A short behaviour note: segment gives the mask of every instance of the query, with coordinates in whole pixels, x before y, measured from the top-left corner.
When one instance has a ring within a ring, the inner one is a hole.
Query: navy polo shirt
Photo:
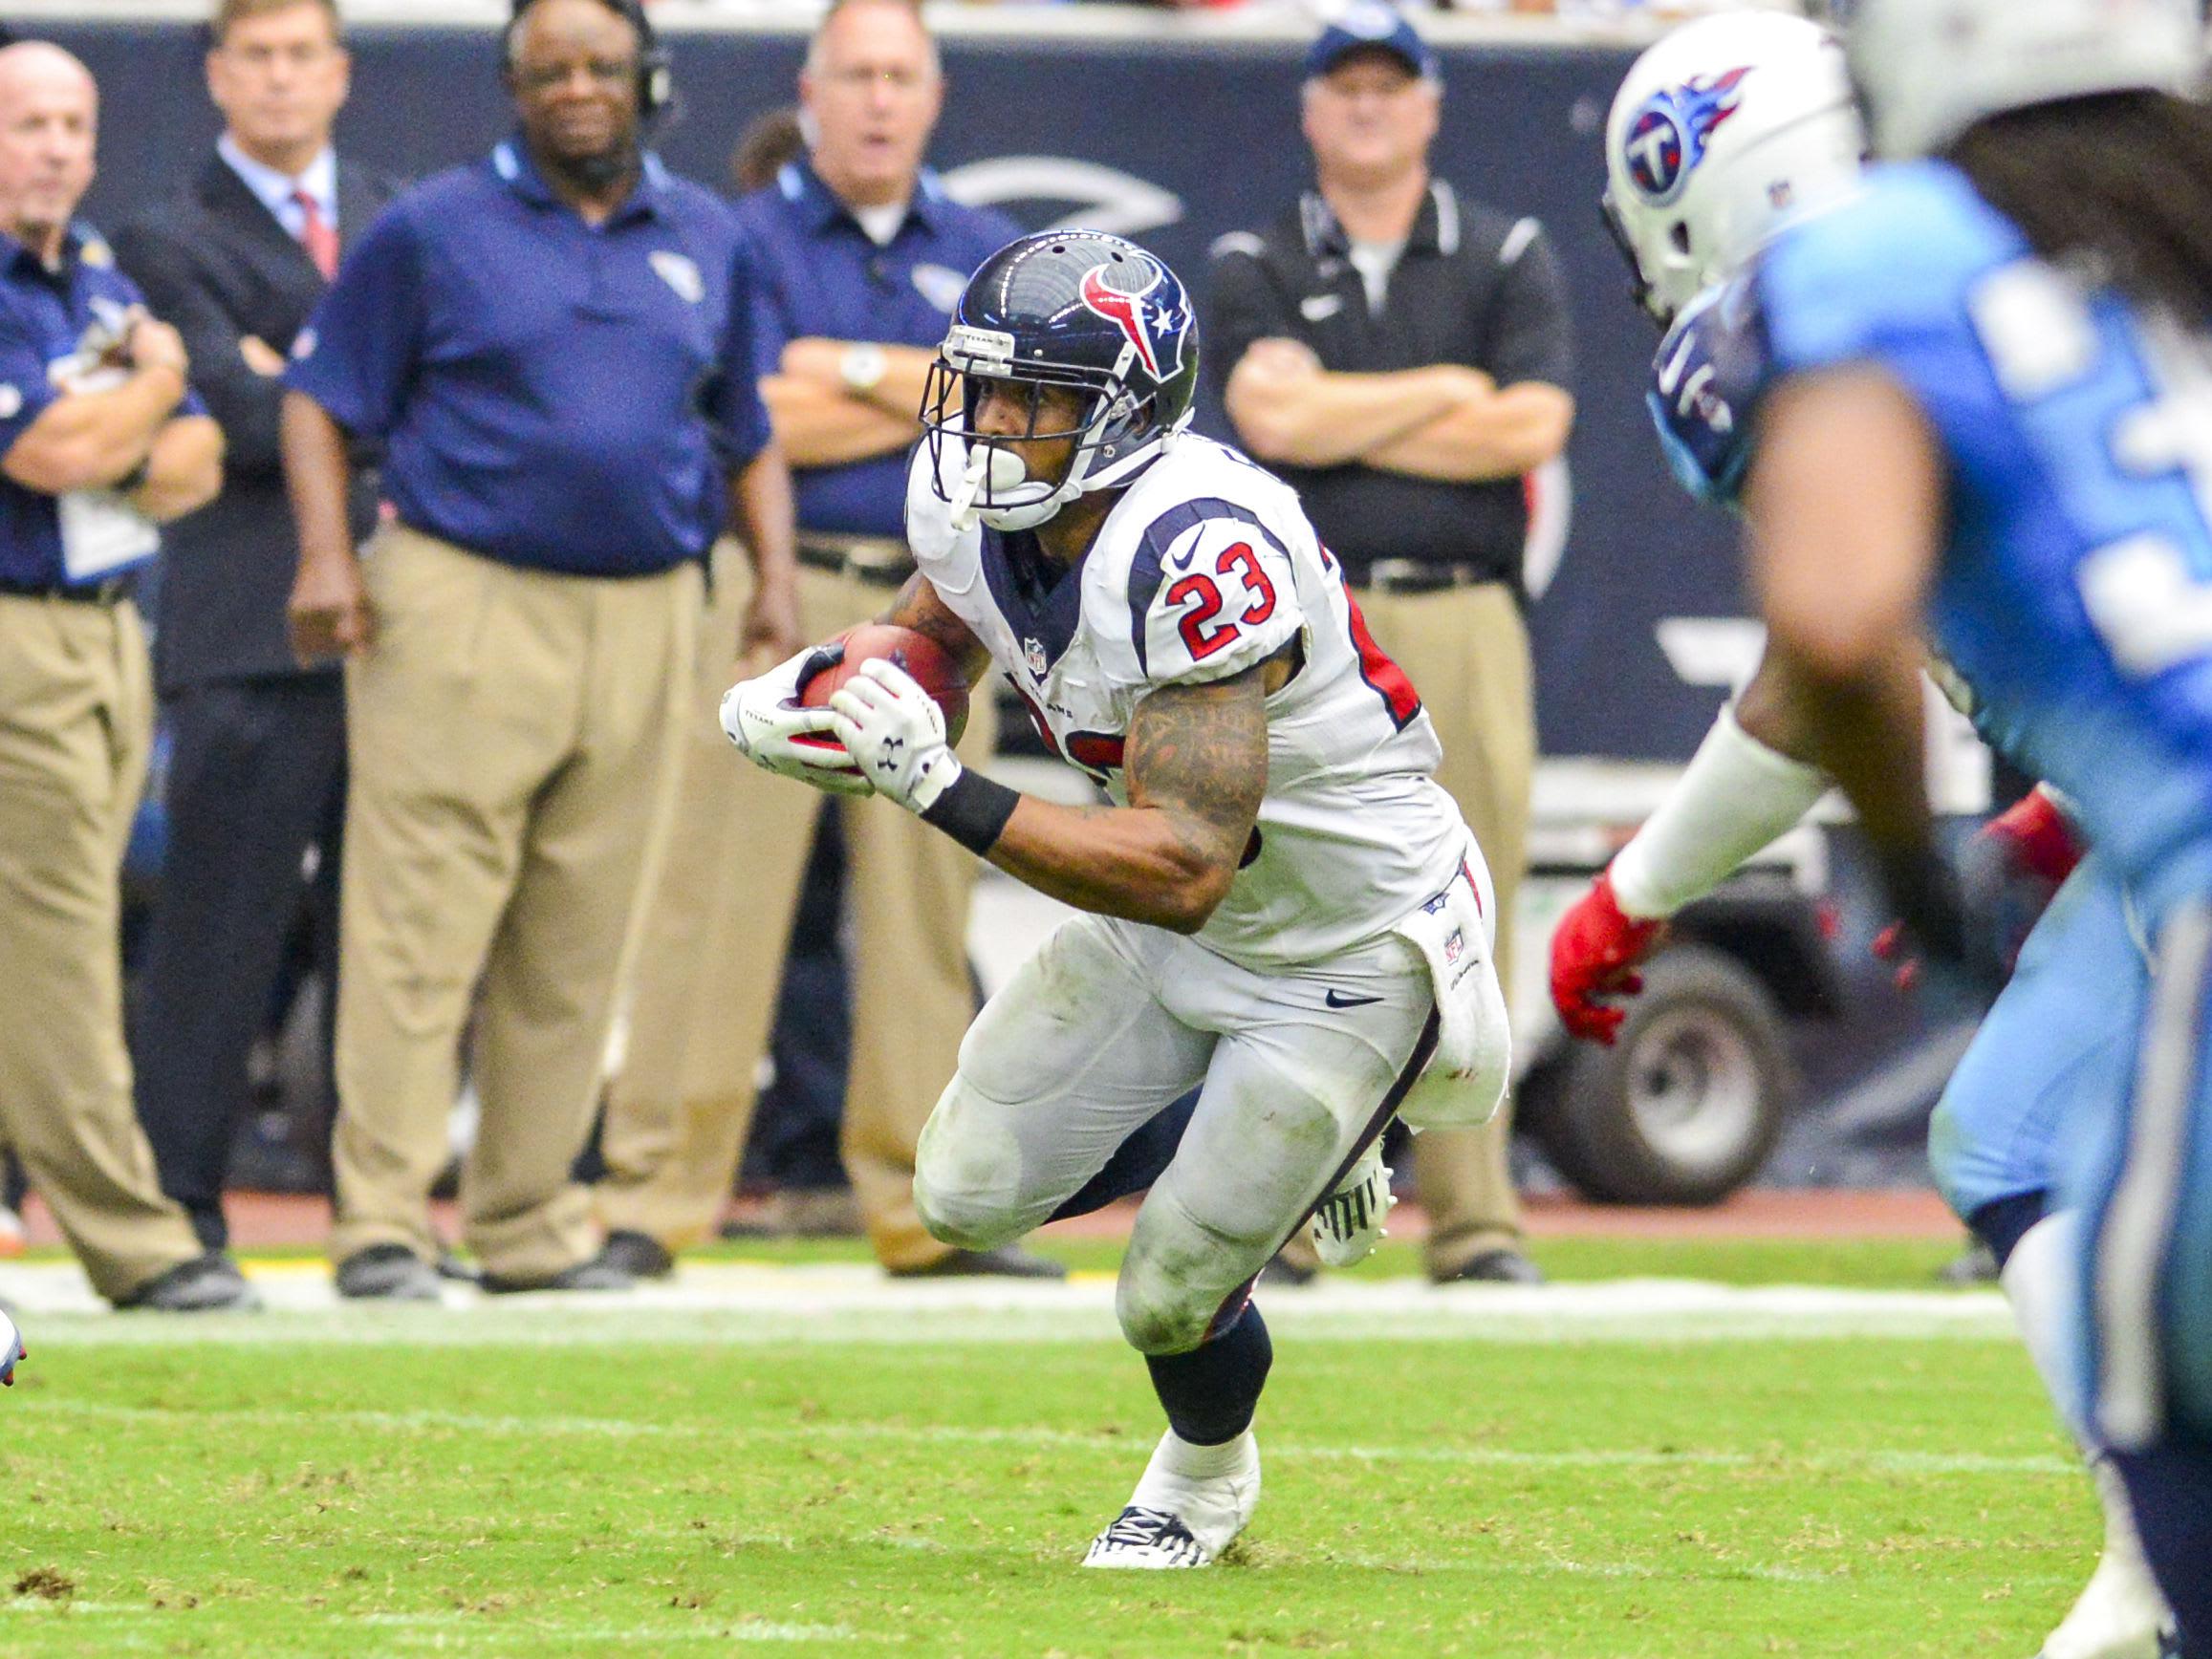
[[[1023,232],[1001,213],[954,204],[932,172],[922,172],[905,219],[888,246],[879,247],[803,159],[785,165],[774,183],[742,200],[736,207],[751,248],[757,278],[753,332],[759,373],[774,374],[788,341],[811,336],[936,348],[969,276],[992,254]],[[802,530],[903,538],[907,462],[901,453],[839,464],[793,469],[798,523]]]
[[[516,140],[483,162],[435,176],[395,201],[352,249],[298,343],[286,377],[350,432],[385,441],[384,485],[404,524],[508,564],[564,573],[613,576],[653,573],[705,555],[724,522],[726,470],[757,455],[770,436],[754,375],[748,286],[732,209],[705,189],[671,176],[650,156],[636,192],[597,227],[553,197]]]
[[[87,227],[74,225],[66,233],[60,262],[51,269],[29,247],[0,233],[0,454],[4,454],[63,392],[54,377],[83,365],[77,355],[91,333],[98,343],[126,334],[125,312],[146,304],[140,291],[115,265],[108,245]],[[65,581],[57,499],[0,476],[0,581],[47,587]],[[189,392],[175,415],[205,415],[205,405]]]

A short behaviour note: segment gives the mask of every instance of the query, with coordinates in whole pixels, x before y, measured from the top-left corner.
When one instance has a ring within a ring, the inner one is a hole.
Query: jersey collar
[[[1462,237],[1462,215],[1456,193],[1447,181],[1433,178],[1406,242],[1406,252],[1437,253],[1447,258],[1459,252]],[[1320,190],[1312,189],[1301,196],[1299,206],[1300,226],[1308,255],[1316,261],[1347,258],[1352,243]]]
[[[104,239],[82,222],[73,222],[65,232],[58,266],[50,268],[27,245],[0,231],[0,271],[10,276],[30,275],[53,287],[66,288],[73,282],[79,266],[109,269],[114,265],[113,255]]]
[[[563,208],[567,206],[553,191],[531,159],[520,135],[501,141],[492,151],[488,162],[495,176],[520,199],[539,208]],[[606,228],[636,219],[659,216],[671,183],[668,170],[655,152],[645,151],[641,158],[640,180],[630,197],[607,217]]]
[[[842,223],[865,234],[852,209],[824,183],[806,157],[798,157],[786,163],[777,173],[774,189],[791,206],[810,234],[819,235]],[[935,170],[925,167],[920,172],[907,208],[906,224],[920,223],[933,236],[944,230],[943,212],[950,202]]]
[[[1072,643],[1081,617],[1082,564],[1060,571],[1056,579],[1040,593],[1015,571],[1015,559],[1020,556],[1008,543],[1021,544],[1024,551],[1043,562],[1035,551],[1032,532],[1001,533],[986,527],[981,535],[981,561],[986,578],[1002,615],[1022,640],[1026,661],[1032,642],[1041,648],[1047,665],[1057,662]]]

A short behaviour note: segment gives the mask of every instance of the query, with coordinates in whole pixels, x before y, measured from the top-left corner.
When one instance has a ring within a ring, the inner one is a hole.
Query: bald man
[[[250,1305],[253,1294],[227,1257],[205,1253],[183,1213],[160,1194],[152,1157],[132,1109],[132,1075],[121,1030],[119,864],[144,779],[151,731],[150,661],[129,589],[131,573],[159,549],[158,524],[203,506],[221,487],[222,436],[188,389],[186,353],[175,330],[154,319],[99,238],[72,218],[95,173],[97,88],[79,61],[48,43],[24,42],[0,50],[0,1139],[12,1147],[100,1293],[120,1306],[183,1311]]]

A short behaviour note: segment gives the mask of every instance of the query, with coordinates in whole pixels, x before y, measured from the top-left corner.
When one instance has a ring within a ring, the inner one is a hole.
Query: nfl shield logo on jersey
[[[1023,647],[1026,665],[1032,678],[1042,680],[1046,676],[1050,661],[1043,644],[1034,636],[1024,638]]]

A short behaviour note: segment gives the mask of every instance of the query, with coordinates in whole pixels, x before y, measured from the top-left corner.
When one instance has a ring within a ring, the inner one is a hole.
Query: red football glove
[[[2006,967],[2017,958],[2027,937],[2086,851],[2077,832],[2046,790],[2037,787],[1982,828],[1968,845],[1959,864],[1970,899],[1994,920]],[[1884,928],[1872,943],[1875,956],[1892,964],[1897,988],[1909,991],[1918,980],[1921,968],[1903,922]]]
[[[1984,826],[1976,838],[2002,851],[2012,873],[2039,878],[2054,894],[2079,863],[2086,851],[2076,831],[2045,789],[2038,787]]]
[[[1664,920],[1631,918],[1620,910],[1608,873],[1599,873],[1589,892],[1563,916],[1552,937],[1551,959],[1551,989],[1561,1022],[1572,1036],[1609,1046],[1615,1043],[1627,1010],[1597,1001],[1602,997],[1630,997],[1641,992],[1643,980],[1632,969],[1650,955],[1667,928]]]

